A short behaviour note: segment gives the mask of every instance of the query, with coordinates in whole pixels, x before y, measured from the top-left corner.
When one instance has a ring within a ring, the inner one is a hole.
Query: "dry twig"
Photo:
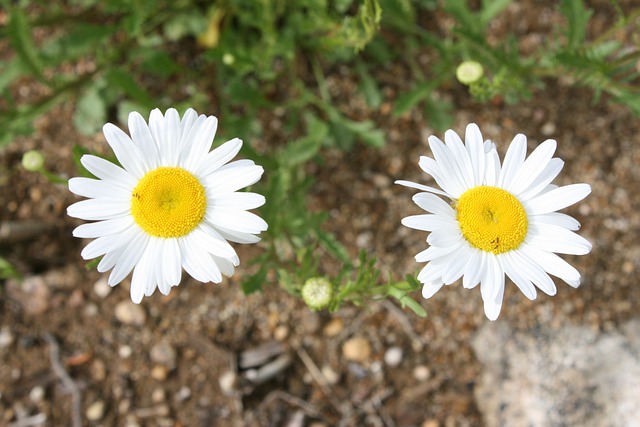
[[[82,427],[81,412],[81,398],[80,389],[66,371],[60,361],[60,348],[58,343],[52,334],[45,332],[42,336],[45,341],[49,344],[50,361],[54,372],[61,381],[66,389],[69,391],[72,397],[72,410],[71,419],[73,427]]]

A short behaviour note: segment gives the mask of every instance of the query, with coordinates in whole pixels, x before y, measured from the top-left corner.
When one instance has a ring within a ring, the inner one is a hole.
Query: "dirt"
[[[0,253],[24,275],[24,282],[6,279],[0,288],[0,425],[27,425],[25,420],[47,419],[39,425],[71,425],[74,411],[82,415],[83,425],[172,426],[246,425],[253,426],[450,426],[481,425],[482,418],[473,393],[481,367],[469,344],[472,336],[486,322],[479,290],[463,290],[458,282],[422,304],[429,314],[424,320],[390,302],[374,302],[362,307],[346,306],[336,313],[314,312],[276,286],[267,286],[263,292],[244,297],[238,286],[243,275],[252,271],[241,266],[236,276],[216,285],[198,283],[185,275],[182,284],[165,297],[157,293],[137,307],[129,303],[128,280],[111,290],[104,284],[104,276],[87,268],[79,253],[86,242],[71,237],[71,230],[81,222],[66,217],[66,207],[77,200],[66,188],[20,167],[22,153],[35,147],[45,153],[49,170],[67,177],[76,175],[70,154],[73,143],[109,155],[103,136],[82,137],[70,122],[74,106],[67,102],[37,121],[35,135],[15,140],[0,151],[0,225],[30,223],[26,235],[0,244]],[[581,234],[594,244],[588,256],[566,257],[583,275],[583,283],[577,290],[558,282],[558,295],[529,301],[512,284],[508,284],[499,321],[524,330],[542,324],[557,328],[567,324],[588,325],[595,330],[611,330],[638,313],[640,292],[636,282],[640,261],[639,227],[640,223],[640,121],[624,107],[609,103],[606,96],[594,104],[591,91],[571,87],[565,82],[549,81],[546,88],[516,106],[499,103],[481,105],[471,101],[464,87],[453,85],[440,94],[457,105],[453,129],[463,133],[466,123],[475,122],[503,155],[515,133],[527,134],[530,150],[547,138],[556,139],[565,166],[556,184],[588,182],[594,191],[582,204],[565,210],[582,222]],[[361,247],[378,257],[379,266],[398,278],[421,268],[412,257],[425,247],[425,234],[400,226],[402,217],[420,212],[410,199],[414,191],[392,184],[396,178],[428,183],[417,164],[418,156],[430,154],[425,138],[436,133],[418,110],[397,118],[389,110],[396,96],[407,89],[406,69],[394,63],[378,71],[385,99],[380,109],[371,112],[357,92],[357,77],[344,65],[326,71],[340,109],[353,118],[372,118],[387,136],[386,146],[378,151],[358,144],[352,151],[326,150],[324,164],[310,167],[316,182],[310,195],[309,207],[331,212],[326,226],[348,247],[354,259]],[[542,23],[509,27],[510,19],[532,5],[510,8],[494,30],[496,36],[506,29],[528,35],[530,41],[550,30]],[[260,251],[260,247],[236,247],[243,261]],[[604,29],[615,17],[603,13],[594,26]],[[251,365],[249,356],[265,357]],[[82,401],[74,410],[74,394]],[[262,117],[268,129],[269,111]],[[351,348],[347,361],[344,346]]]

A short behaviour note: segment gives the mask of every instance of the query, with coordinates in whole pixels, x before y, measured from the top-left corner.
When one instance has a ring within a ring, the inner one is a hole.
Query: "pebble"
[[[152,368],[150,373],[151,377],[155,379],[156,380],[161,381],[165,380],[168,376],[169,370],[166,366],[162,365],[157,365]]]
[[[94,283],[93,290],[96,295],[101,298],[104,298],[110,294],[112,290],[112,288],[108,283],[108,278],[106,275],[102,277],[99,280]]]
[[[218,380],[220,388],[223,394],[227,396],[230,396],[234,394],[237,380],[237,374],[232,371],[226,371],[220,376]]]
[[[330,320],[328,324],[324,327],[323,331],[325,336],[330,337],[334,337],[338,335],[344,328],[344,323],[342,318],[337,317]]]
[[[166,393],[164,389],[162,388],[156,388],[152,393],[151,398],[154,403],[160,403],[164,401],[166,397]]]
[[[321,370],[323,376],[328,384],[331,385],[337,384],[340,378],[338,373],[335,371],[328,365],[324,365]]]
[[[175,394],[176,399],[180,402],[184,401],[190,398],[191,396],[191,391],[188,387],[184,386]]]
[[[370,344],[365,338],[359,337],[355,337],[346,341],[343,346],[343,355],[346,360],[352,361],[360,363],[364,362],[369,359],[371,353],[371,349]]]
[[[548,122],[543,125],[541,129],[541,133],[546,136],[549,136],[555,133],[556,129],[556,124],[552,122]]]
[[[401,363],[403,356],[403,350],[399,347],[393,347],[389,348],[384,355],[384,360],[387,365],[391,367],[397,367]]]
[[[175,368],[177,355],[176,351],[172,345],[165,340],[161,340],[152,347],[150,351],[150,357],[153,362],[158,363],[164,365],[171,370]]]
[[[97,421],[101,419],[104,415],[105,406],[105,402],[101,400],[97,400],[88,407],[86,411],[86,416],[88,420],[93,421]]]
[[[106,367],[105,363],[101,360],[95,360],[92,364],[90,369],[91,369],[92,376],[94,380],[100,381],[104,380],[106,377]]]
[[[131,347],[127,345],[124,345],[119,347],[118,352],[119,356],[124,359],[129,358],[133,352]]]
[[[37,386],[30,390],[29,396],[30,400],[35,403],[41,402],[45,394],[44,388],[41,386]]]
[[[8,326],[4,326],[0,331],[0,349],[6,348],[10,346],[14,341],[14,337],[11,331]]]
[[[42,276],[29,276],[20,281],[11,279],[6,282],[6,290],[9,297],[19,303],[27,314],[35,315],[43,313],[48,309],[50,301],[50,291],[48,286]]]
[[[413,371],[414,378],[419,381],[425,381],[429,378],[431,374],[429,369],[427,367],[423,365],[419,365],[414,368]]]
[[[124,324],[129,325],[133,325],[140,326],[144,324],[146,320],[146,314],[143,308],[139,305],[135,304],[131,301],[127,299],[122,301],[116,305],[115,310],[115,316],[117,320]]]
[[[281,325],[277,327],[276,327],[274,331],[274,339],[281,342],[285,340],[289,334],[289,330],[287,326]]]

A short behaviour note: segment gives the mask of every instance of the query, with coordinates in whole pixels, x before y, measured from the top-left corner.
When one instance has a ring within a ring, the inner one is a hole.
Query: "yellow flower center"
[[[203,219],[206,209],[206,197],[204,188],[196,178],[184,169],[175,167],[160,167],[147,173],[138,183],[132,192],[131,211],[133,218],[140,227],[149,234],[156,237],[169,238],[184,236],[193,230]]]
[[[525,238],[528,230],[528,219],[524,208],[518,199],[507,191],[500,188],[488,186],[478,186],[468,190],[461,195],[457,204],[457,217],[463,237],[473,246],[486,252],[497,254],[509,251],[518,248]]]

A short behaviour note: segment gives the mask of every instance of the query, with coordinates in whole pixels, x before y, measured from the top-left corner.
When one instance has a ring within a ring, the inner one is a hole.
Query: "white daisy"
[[[259,194],[236,191],[259,181],[264,169],[250,160],[239,160],[228,163],[240,150],[242,141],[236,137],[209,152],[217,127],[217,117],[200,115],[190,108],[181,119],[176,109],[169,109],[164,116],[156,109],[151,112],[148,125],[139,113],[130,113],[128,124],[131,137],[114,125],[106,124],[102,130],[122,167],[95,156],[85,155],[80,159],[85,168],[99,179],[73,178],[69,180],[69,189],[75,194],[89,198],[69,206],[67,213],[74,218],[98,221],[81,225],[72,232],[78,238],[96,238],[86,246],[81,254],[85,260],[103,256],[97,268],[101,273],[112,269],[107,282],[112,286],[119,284],[132,270],[131,297],[136,304],[153,293],[157,286],[164,295],[180,283],[182,269],[199,281],[220,283],[223,275],[230,276],[239,262],[237,254],[227,240],[239,243],[254,243],[261,240],[255,235],[267,229],[266,221],[247,211],[265,204],[265,198]]]
[[[527,144],[525,135],[517,134],[509,147],[502,166],[494,144],[489,141],[484,142],[479,129],[474,123],[466,127],[465,144],[453,130],[445,132],[445,143],[433,135],[428,140],[435,159],[421,156],[419,165],[423,171],[432,176],[442,190],[407,181],[396,181],[397,184],[426,191],[413,196],[414,203],[431,214],[410,216],[403,219],[402,224],[411,228],[430,232],[426,242],[431,246],[415,256],[417,262],[428,262],[417,277],[423,284],[423,297],[430,298],[444,285],[449,285],[462,278],[463,288],[472,288],[480,283],[486,317],[496,320],[501,310],[506,274],[530,300],[536,299],[536,287],[549,295],[556,294],[556,287],[549,274],[558,277],[574,288],[580,285],[580,273],[555,253],[582,255],[590,252],[592,246],[588,241],[574,232],[581,226],[573,217],[556,212],[585,198],[591,191],[589,184],[575,184],[559,187],[550,183],[561,172],[564,162],[558,158],[552,158],[557,145],[555,140],[546,140],[526,159]],[[438,195],[450,199],[449,204]]]

